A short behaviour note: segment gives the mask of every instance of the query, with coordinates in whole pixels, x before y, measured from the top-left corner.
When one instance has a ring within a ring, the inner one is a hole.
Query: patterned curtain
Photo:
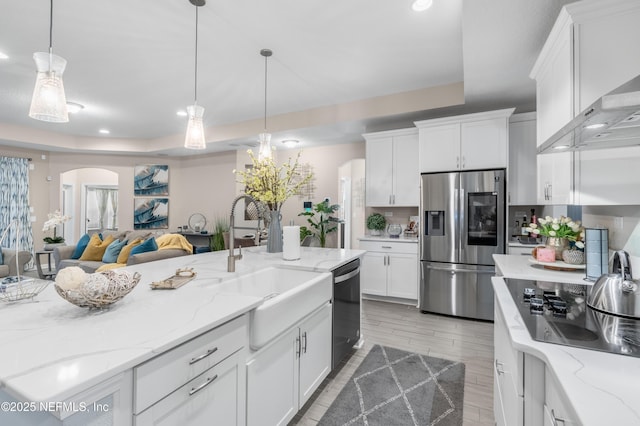
[[[118,199],[118,190],[112,189],[110,195],[111,205],[113,213],[111,229],[117,229],[117,221]]]
[[[10,228],[7,236],[2,242],[2,246],[10,248],[28,251],[32,253],[34,249],[33,236],[30,219],[29,192],[29,167],[28,160],[24,158],[20,158],[4,157],[0,156],[0,230],[4,230],[12,221],[17,220],[20,228],[20,241],[17,241],[17,232],[15,225]],[[32,266],[30,261],[28,268]]]

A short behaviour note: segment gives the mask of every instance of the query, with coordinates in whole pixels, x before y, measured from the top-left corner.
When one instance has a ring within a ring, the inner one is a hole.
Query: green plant
[[[219,251],[225,249],[224,233],[229,231],[229,224],[226,218],[217,217],[214,223],[213,232],[209,240],[209,244],[211,251]]]
[[[367,217],[366,225],[367,229],[381,231],[385,230],[387,221],[383,215],[379,213],[373,213]]]
[[[564,238],[575,243],[575,247],[582,249],[584,248],[584,244],[582,240],[584,236],[584,229],[581,225],[581,221],[574,221],[569,217],[562,216],[559,218],[554,218],[550,216],[546,216],[545,218],[538,218],[537,224],[533,223],[525,229],[534,235],[539,235],[557,238]]]
[[[324,201],[313,206],[313,211],[306,211],[299,214],[298,216],[306,216],[309,224],[312,228],[301,227],[301,239],[304,231],[304,236],[311,235],[318,237],[321,247],[325,248],[327,234],[337,231],[337,221],[335,217],[330,216],[337,211],[340,205],[329,205],[328,201]],[[319,216],[318,218],[315,217],[317,212]],[[302,228],[306,228],[303,232]]]

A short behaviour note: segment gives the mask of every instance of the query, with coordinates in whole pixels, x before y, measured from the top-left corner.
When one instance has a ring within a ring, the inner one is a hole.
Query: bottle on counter
[[[537,218],[535,214],[535,209],[531,209],[531,223],[533,224],[537,224]],[[532,233],[529,233],[529,236],[532,237],[536,237],[536,234]]]
[[[529,234],[527,230],[526,229],[528,226],[526,214],[524,217],[523,215],[523,220],[521,226],[521,235],[524,236],[528,236]]]
[[[519,220],[516,220],[515,222],[515,226],[513,231],[513,235],[515,236],[520,234],[521,233],[521,229]]]

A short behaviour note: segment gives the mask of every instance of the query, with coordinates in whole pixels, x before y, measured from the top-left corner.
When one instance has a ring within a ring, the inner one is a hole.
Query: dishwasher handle
[[[455,269],[444,267],[440,267],[428,265],[427,268],[428,269],[443,271],[454,273],[471,273],[486,274],[490,274],[494,275],[495,274],[495,270],[480,270],[463,268]]]
[[[334,284],[337,284],[348,280],[356,276],[360,273],[360,267],[357,267],[357,268],[346,274],[337,276],[334,278]]]

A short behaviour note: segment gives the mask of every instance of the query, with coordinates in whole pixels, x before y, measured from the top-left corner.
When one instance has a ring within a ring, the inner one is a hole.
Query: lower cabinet
[[[550,371],[546,370],[544,375],[545,379],[544,424],[546,426],[551,426],[562,425],[566,426],[571,425],[579,425],[579,424],[571,406],[559,389],[559,386]]]
[[[327,303],[251,356],[247,364],[247,424],[259,426],[264,425],[285,425],[290,421],[318,387],[331,370],[331,332],[332,310],[331,303]]]
[[[523,354],[513,348],[505,321],[497,303],[495,303],[494,322],[494,413],[495,421],[498,426],[514,426],[523,425],[524,398],[523,377]]]
[[[387,296],[408,299],[417,300],[418,292],[418,245],[413,243],[394,243],[371,241],[360,241],[359,248],[367,251],[362,260],[361,273],[361,293],[379,296]]]

